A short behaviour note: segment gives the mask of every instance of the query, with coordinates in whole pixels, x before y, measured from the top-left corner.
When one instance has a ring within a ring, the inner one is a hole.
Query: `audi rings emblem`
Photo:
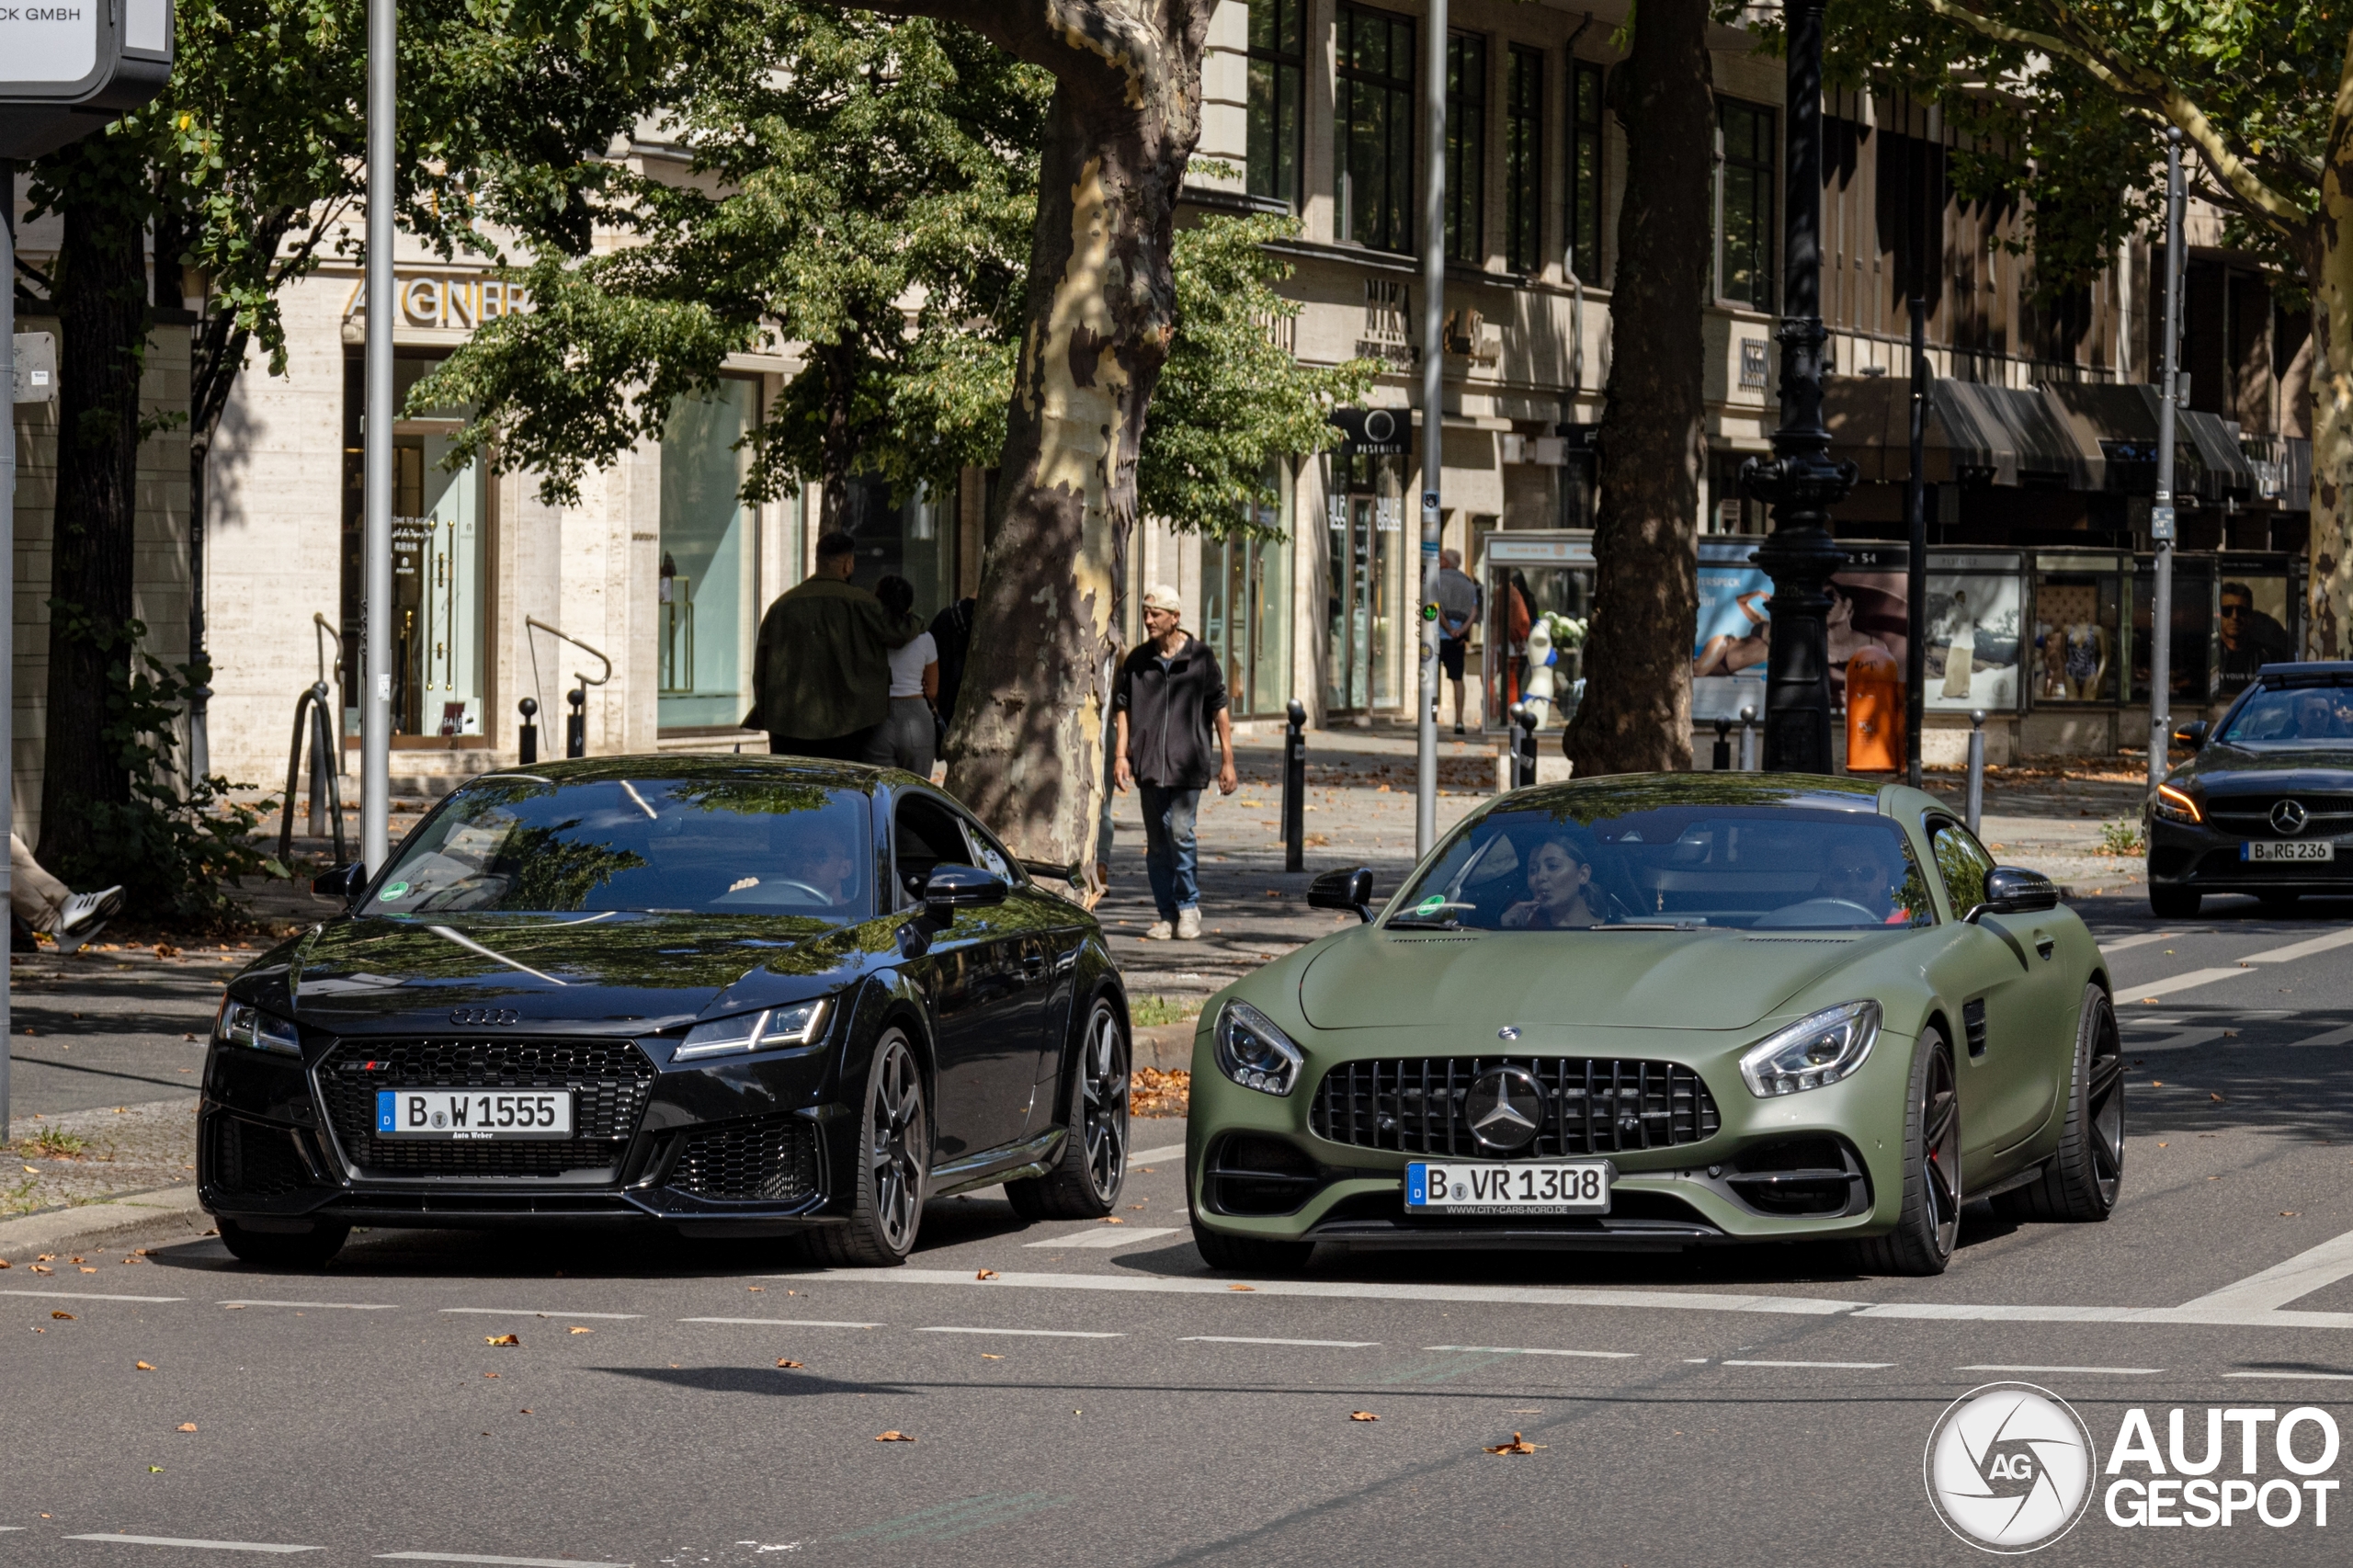
[[[1484,1148],[1503,1153],[1524,1149],[1535,1140],[1545,1120],[1546,1102],[1542,1086],[1532,1072],[1518,1066],[1501,1066],[1482,1074],[1467,1091],[1464,1108],[1474,1139]]]
[[[2283,799],[2276,803],[2269,812],[2269,822],[2276,831],[2286,837],[2301,834],[2308,824],[2309,813],[2302,802],[2292,799]]]

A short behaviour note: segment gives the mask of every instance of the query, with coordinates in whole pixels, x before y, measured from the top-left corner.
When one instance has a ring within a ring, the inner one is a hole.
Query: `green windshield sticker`
[[[380,902],[391,902],[404,894],[409,889],[409,884],[404,881],[397,881],[388,885],[380,895]]]
[[[1427,915],[1436,913],[1443,909],[1448,902],[1443,893],[1434,893],[1426,898],[1416,906],[1415,913],[1419,915]]]

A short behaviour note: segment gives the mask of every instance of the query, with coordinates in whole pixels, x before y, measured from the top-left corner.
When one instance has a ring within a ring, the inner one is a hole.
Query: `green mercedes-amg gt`
[[[2103,959],[2090,933],[2040,873],[1999,866],[1945,805],[1923,791],[1837,778],[1701,773],[1612,777],[1499,796],[1447,836],[1376,915],[1368,869],[1316,878],[1310,903],[1357,912],[1361,922],[1275,961],[1211,1000],[1195,1040],[1188,1145],[1194,1236],[1212,1267],[1266,1271],[1302,1267],[1316,1242],[1359,1247],[1654,1247],[1798,1239],[1852,1239],[1873,1270],[1929,1275],[1947,1266],[1962,1202],[1987,1197],[2023,1218],[2102,1221],[2117,1201],[2123,1144],[2122,1062]]]

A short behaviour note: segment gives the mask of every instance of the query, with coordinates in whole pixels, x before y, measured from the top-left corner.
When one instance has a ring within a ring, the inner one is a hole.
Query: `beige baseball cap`
[[[1153,585],[1145,594],[1142,600],[1142,608],[1181,613],[1183,608],[1178,591],[1174,585],[1164,584]]]

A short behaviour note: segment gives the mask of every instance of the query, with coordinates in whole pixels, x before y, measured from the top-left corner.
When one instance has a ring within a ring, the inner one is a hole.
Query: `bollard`
[[[1983,709],[1972,710],[1970,716],[1972,726],[1968,744],[1965,824],[1972,835],[1979,834],[1983,809],[1985,758],[1983,726],[1988,715]]]
[[[1717,736],[1712,751],[1711,768],[1717,771],[1730,770],[1732,765],[1732,748],[1729,737],[1731,720],[1719,716],[1714,722]]]
[[[1514,723],[1513,756],[1514,785],[1516,789],[1532,787],[1537,781],[1537,746],[1536,733],[1539,718],[1538,710],[1531,705],[1523,703],[1515,707],[1511,714]]]
[[[585,757],[585,708],[586,690],[585,684],[566,693],[571,710],[566,721],[566,756],[569,759]]]
[[[536,764],[538,757],[538,728],[534,721],[539,706],[534,699],[526,696],[517,704],[521,719],[518,733],[518,765],[527,767]]]
[[[1756,771],[1758,767],[1755,723],[1756,710],[1753,705],[1745,705],[1740,711],[1740,722],[1743,729],[1741,767],[1742,771]]]
[[[1281,809],[1286,872],[1303,871],[1303,822],[1306,744],[1303,732],[1307,715],[1302,704],[1295,699],[1289,703],[1284,762],[1283,790]]]

